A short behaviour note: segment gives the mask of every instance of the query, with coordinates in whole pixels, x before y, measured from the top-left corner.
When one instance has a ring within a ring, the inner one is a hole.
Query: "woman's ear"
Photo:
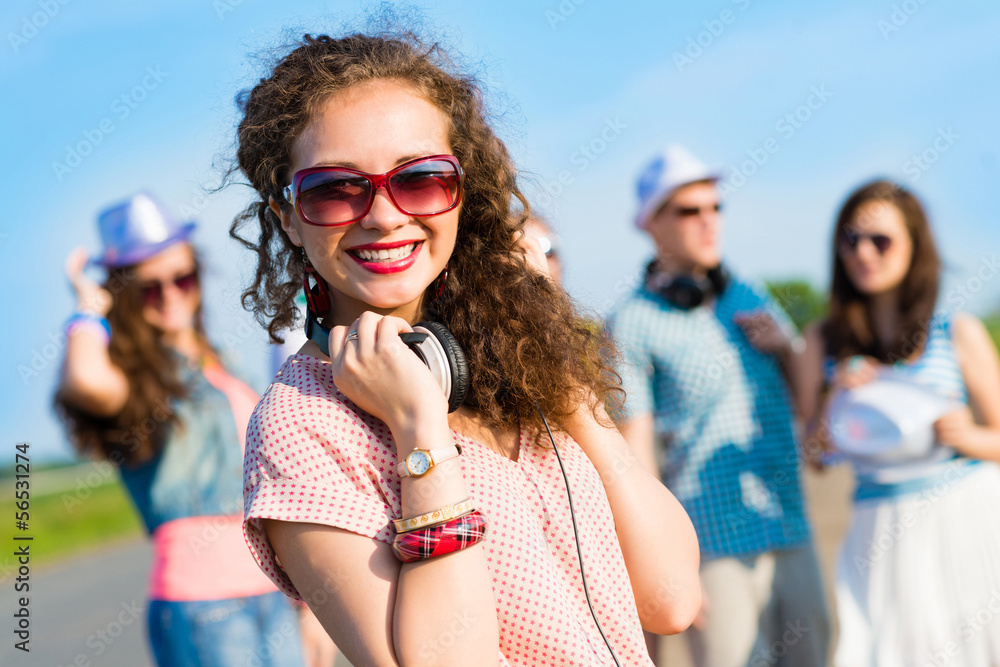
[[[268,206],[273,213],[277,216],[280,221],[282,229],[286,232],[293,244],[302,248],[302,243],[298,233],[297,227],[292,220],[292,216],[283,209],[274,198],[273,196],[269,196]]]

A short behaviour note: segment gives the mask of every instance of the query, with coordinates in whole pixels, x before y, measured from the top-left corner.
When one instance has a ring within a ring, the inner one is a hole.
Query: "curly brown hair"
[[[851,193],[839,211],[833,235],[833,268],[828,315],[822,327],[827,354],[838,360],[852,355],[870,355],[886,364],[906,359],[920,350],[927,337],[929,325],[933,316],[940,282],[941,262],[925,211],[920,202],[910,191],[890,180],[875,180],[860,187]],[[879,202],[896,207],[902,215],[912,241],[912,254],[909,269],[899,288],[899,330],[894,340],[884,341],[877,338],[872,318],[871,298],[857,289],[848,276],[838,250],[846,226],[851,223],[862,206],[871,202]]]
[[[294,297],[302,285],[304,259],[300,249],[292,243],[269,205],[270,198],[288,207],[281,190],[288,183],[292,146],[322,104],[335,92],[375,79],[392,79],[410,84],[449,118],[451,147],[466,173],[455,249],[449,260],[449,273],[440,296],[424,293],[424,316],[441,322],[452,331],[469,361],[471,386],[467,401],[489,425],[511,427],[521,424],[542,426],[534,404],[555,420],[568,416],[591,391],[603,403],[616,404],[621,394],[619,378],[608,363],[615,355],[607,334],[590,326],[562,288],[530,269],[517,242],[530,209],[517,184],[516,171],[507,149],[490,127],[480,86],[474,78],[460,73],[438,44],[426,44],[411,32],[373,35],[353,34],[339,39],[307,35],[258,84],[236,98],[243,115],[238,127],[237,166],[260,196],[236,218],[229,233],[258,256],[255,279],[242,296],[242,302],[268,330],[273,341],[279,341],[278,332],[298,323]],[[240,234],[248,226],[260,233],[258,237]]]
[[[107,316],[112,332],[108,351],[112,363],[123,371],[129,382],[128,399],[122,411],[114,417],[99,417],[80,409],[57,391],[53,405],[68,431],[73,445],[79,453],[106,459],[118,465],[133,467],[152,459],[162,450],[169,428],[183,428],[171,407],[173,400],[185,397],[188,391],[178,376],[179,356],[164,344],[161,334],[142,315],[141,286],[135,276],[135,265],[110,269],[103,287],[112,294],[112,306]],[[205,334],[201,303],[195,312],[195,330],[206,349],[212,349]],[[196,271],[201,274],[200,263],[195,252]]]

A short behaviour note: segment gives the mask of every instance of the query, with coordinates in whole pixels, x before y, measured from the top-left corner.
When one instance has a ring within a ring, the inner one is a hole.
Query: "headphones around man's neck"
[[[645,275],[646,287],[652,292],[661,296],[672,305],[682,310],[691,310],[703,304],[712,296],[721,296],[732,278],[725,266],[721,264],[707,271],[705,277],[697,277],[689,275],[672,276],[658,269],[656,258],[647,263]]]

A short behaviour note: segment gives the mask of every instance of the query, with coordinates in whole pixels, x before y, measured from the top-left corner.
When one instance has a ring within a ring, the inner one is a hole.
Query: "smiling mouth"
[[[365,262],[374,263],[388,263],[402,260],[410,256],[418,245],[417,241],[406,245],[393,248],[371,249],[354,249],[347,251],[352,255]]]

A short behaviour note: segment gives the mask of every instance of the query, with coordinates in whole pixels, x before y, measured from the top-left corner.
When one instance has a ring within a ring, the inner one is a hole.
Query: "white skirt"
[[[853,518],[837,563],[835,590],[840,633],[834,660],[835,667],[994,667],[1000,665],[1000,465],[982,461],[964,476],[914,494],[868,501],[855,505]]]

